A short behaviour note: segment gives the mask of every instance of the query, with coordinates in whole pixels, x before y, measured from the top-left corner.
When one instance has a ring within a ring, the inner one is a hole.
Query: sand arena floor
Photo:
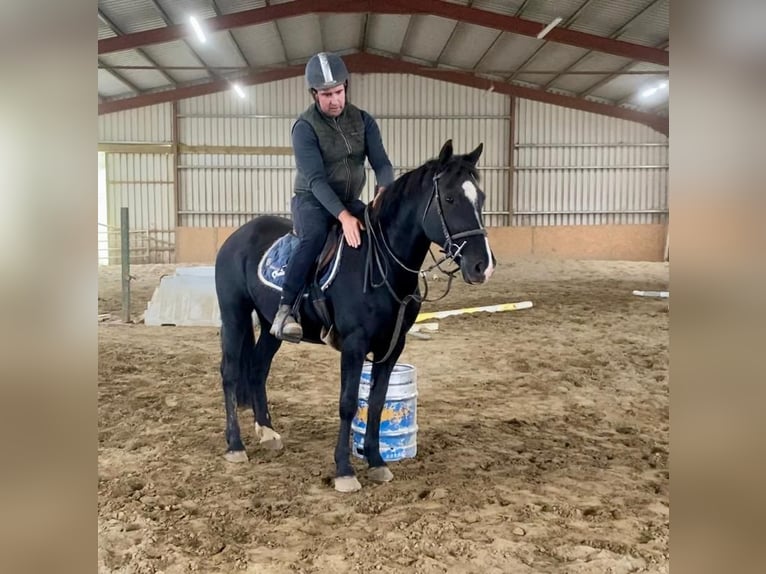
[[[668,265],[660,263],[557,261],[521,261],[500,266],[490,284],[474,287],[458,283],[446,298],[423,311],[526,300],[534,301],[533,309],[504,313],[467,315],[443,319],[430,340],[410,338],[400,361],[415,365],[418,373],[418,458],[391,464],[395,481],[381,486],[366,481],[363,462],[355,459],[363,490],[345,496],[332,490],[333,450],[336,438],[339,354],[324,346],[284,344],[274,362],[268,388],[274,425],[286,444],[278,453],[257,449],[250,411],[239,411],[250,460],[245,466],[225,462],[224,417],[219,372],[219,343],[217,329],[124,325],[115,320],[99,323],[99,571],[130,573],[232,572],[275,573],[413,572],[418,573],[615,573],[668,571],[669,462],[668,301],[632,296],[632,289],[668,289]],[[172,273],[174,265],[133,266],[133,303],[137,319],[163,273]],[[99,312],[120,316],[120,269],[104,267],[99,274]]]

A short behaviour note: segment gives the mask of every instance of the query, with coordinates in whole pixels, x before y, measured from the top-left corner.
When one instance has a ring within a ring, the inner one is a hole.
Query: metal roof
[[[247,84],[300,75],[307,58],[324,49],[352,57],[352,73],[408,73],[481,87],[490,86],[502,93],[623,118],[628,116],[667,133],[667,90],[656,93],[654,99],[642,100],[636,94],[668,77],[668,0],[394,0],[99,0],[99,114],[226,89],[235,80]],[[207,33],[207,42],[200,43],[188,22],[189,15],[195,15]],[[535,36],[556,17],[563,19],[541,40]]]

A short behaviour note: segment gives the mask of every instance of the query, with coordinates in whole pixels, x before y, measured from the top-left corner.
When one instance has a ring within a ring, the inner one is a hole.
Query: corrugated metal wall
[[[172,156],[166,153],[106,153],[106,187],[108,238],[110,254],[119,253],[120,208],[129,207],[131,235],[131,259],[135,262],[161,263],[174,261],[175,214],[176,210],[173,187],[175,179],[172,166]],[[172,142],[172,105],[168,103],[99,116],[99,142],[149,144],[166,144]]]
[[[367,75],[353,81],[352,100],[372,113],[378,120],[386,147],[397,174],[417,167],[429,159],[435,157],[447,139],[452,139],[456,153],[469,153],[480,143],[484,142],[484,151],[479,163],[482,186],[487,196],[485,205],[486,223],[493,226],[508,224],[509,171],[510,110],[508,98],[494,93],[414,76]],[[373,185],[368,182],[368,198]]]
[[[120,207],[129,207],[130,229],[135,233],[131,233],[131,252],[146,254],[137,258],[137,262],[156,263],[173,261],[175,228],[175,204],[173,183],[172,156],[167,154],[111,153],[106,155],[107,191],[107,224],[112,230],[120,227]],[[110,248],[118,245],[119,237],[116,233],[109,236]]]
[[[630,122],[524,100],[516,100],[516,116],[511,123],[510,99],[502,95],[419,77],[371,74],[353,76],[349,99],[378,118],[385,145],[397,173],[416,167],[437,154],[445,140],[451,138],[458,153],[467,153],[482,141],[486,147],[479,164],[486,200],[485,211],[488,225],[548,225],[663,222],[667,212],[667,138],[646,127]],[[174,198],[172,154],[107,154],[107,176],[109,181],[110,223],[119,221],[119,206],[128,205],[135,213],[133,226],[144,225],[160,231],[172,242],[177,210],[179,226],[237,226],[262,213],[288,214],[294,176],[294,161],[289,151],[268,155],[223,153],[199,149],[178,155],[178,207]],[[244,100],[232,92],[222,92],[178,102],[178,127],[180,143],[192,146],[290,147],[290,126],[310,102],[301,77],[247,88]],[[169,143],[173,132],[172,104],[163,104],[99,117],[100,142]],[[370,199],[375,176],[368,170],[368,184],[362,198]],[[512,194],[509,183],[511,153],[514,165]],[[516,128],[512,139],[510,131],[512,122]]]
[[[666,137],[648,127],[636,123],[527,100],[518,100],[516,119],[516,143],[514,153],[513,225],[535,226],[556,225],[661,223],[667,221],[668,142]]]
[[[480,162],[483,184],[487,197],[488,225],[507,225],[509,112],[507,99],[496,94],[411,76],[359,75],[353,78],[349,100],[372,113],[378,119],[383,139],[397,174],[418,166],[437,155],[443,143],[452,137],[457,152],[469,152],[482,141],[485,145],[485,152]],[[268,155],[182,154],[179,164],[180,176],[180,225],[203,226],[239,226],[257,213],[288,214],[294,176],[293,156]],[[246,88],[247,98],[243,100],[231,93],[218,93],[181,102],[179,124],[181,141],[188,145],[275,146],[290,146],[290,128],[295,119],[310,103],[302,77]],[[370,199],[374,186],[374,173],[368,168],[368,183],[362,198]]]
[[[260,213],[288,215],[294,176],[294,161],[291,155],[266,155],[219,153],[184,153],[179,156],[179,224],[183,226],[204,227],[239,226]],[[179,136],[182,143],[197,146],[291,147],[290,130],[295,118],[308,102],[302,78],[286,80],[244,88],[247,96],[244,100],[232,92],[222,92],[179,102]]]
[[[167,143],[172,141],[172,107],[171,103],[166,103],[99,116],[99,142],[144,143]]]

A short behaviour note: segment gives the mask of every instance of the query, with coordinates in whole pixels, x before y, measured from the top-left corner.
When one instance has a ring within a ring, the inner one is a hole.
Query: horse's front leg
[[[342,492],[352,492],[361,489],[361,485],[355,475],[350,459],[350,447],[351,423],[357,409],[359,383],[367,347],[367,338],[361,333],[355,333],[344,337],[341,355],[341,388],[339,404],[340,427],[335,452],[336,473],[335,484],[335,490]]]
[[[364,454],[369,464],[368,477],[375,482],[387,482],[393,480],[393,475],[380,454],[379,439],[381,416],[387,393],[391,374],[404,346],[405,335],[401,335],[399,341],[386,362],[373,364],[371,375],[371,388],[368,403],[367,421],[364,442]]]

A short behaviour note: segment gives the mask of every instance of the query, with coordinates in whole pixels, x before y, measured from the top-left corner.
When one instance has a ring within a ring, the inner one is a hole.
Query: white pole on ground
[[[637,296],[650,297],[669,298],[669,291],[652,291],[634,290],[632,293]]]
[[[523,302],[499,304],[487,306],[466,308],[461,309],[424,313],[419,314],[415,321],[415,323],[430,319],[440,319],[450,316],[480,312],[497,312],[517,310],[531,308],[534,304],[530,301],[521,301]]]

